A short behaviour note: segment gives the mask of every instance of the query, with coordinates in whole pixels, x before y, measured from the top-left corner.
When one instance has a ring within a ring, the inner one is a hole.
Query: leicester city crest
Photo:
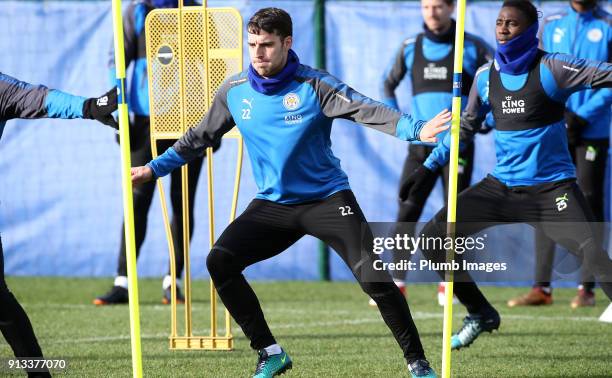
[[[300,104],[300,100],[299,96],[295,93],[287,93],[283,98],[283,104],[286,109],[290,111],[292,111],[298,108]]]

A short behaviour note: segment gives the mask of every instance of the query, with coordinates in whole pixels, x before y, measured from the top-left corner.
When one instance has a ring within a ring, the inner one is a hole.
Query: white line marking
[[[324,321],[312,322],[271,324],[272,330],[285,329],[292,329],[314,327],[333,327],[351,325],[384,323],[378,315],[377,317],[337,321]],[[539,316],[506,314],[502,316],[502,320],[557,321],[596,322],[599,320],[595,317],[577,316]],[[89,343],[110,342],[129,340],[130,338],[129,334],[124,335],[61,339],[45,339],[45,344]],[[412,312],[413,318],[417,320],[422,319],[443,319],[443,313],[423,312]],[[143,333],[140,339],[168,339],[169,333],[163,333],[149,334]],[[289,309],[284,309],[272,309],[269,313],[281,312],[294,313],[312,314],[312,311]],[[208,330],[194,330],[194,334],[199,335],[204,335],[208,334]],[[233,327],[233,335],[242,334],[241,330],[237,327]],[[339,313],[335,311],[324,311],[328,314],[333,315]],[[225,330],[221,328],[217,330],[219,334],[224,334]],[[461,319],[463,315],[455,315],[454,318]],[[168,310],[168,306],[153,306],[163,308]],[[348,311],[338,311],[345,314]]]

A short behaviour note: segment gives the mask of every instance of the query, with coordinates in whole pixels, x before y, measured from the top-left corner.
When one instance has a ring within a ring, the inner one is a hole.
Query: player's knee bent
[[[206,259],[207,268],[213,281],[218,285],[237,273],[239,275],[242,269],[241,269],[233,254],[230,251],[213,246],[213,247]]]
[[[396,285],[392,282],[360,282],[360,286],[363,291],[372,298],[376,300],[394,295],[396,291],[400,292]]]
[[[403,222],[416,222],[420,216],[422,209],[421,207],[416,207],[411,204],[407,204],[401,201],[399,203],[398,221]]]

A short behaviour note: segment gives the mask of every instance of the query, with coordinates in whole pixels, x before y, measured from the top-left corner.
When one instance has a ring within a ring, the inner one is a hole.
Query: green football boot
[[[428,361],[424,359],[420,359],[414,361],[408,365],[409,370],[412,378],[437,378],[435,371],[430,366]]]
[[[281,349],[281,354],[268,355],[264,348],[258,351],[258,361],[255,373],[253,378],[271,378],[284,373],[288,370],[292,368],[292,361],[286,352]]]
[[[464,324],[458,332],[451,337],[451,349],[456,350],[470,346],[482,332],[491,332],[498,329],[500,325],[500,316],[493,308],[484,314],[470,314],[464,318]]]

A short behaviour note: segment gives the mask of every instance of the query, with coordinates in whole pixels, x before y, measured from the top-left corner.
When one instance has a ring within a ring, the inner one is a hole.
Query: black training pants
[[[409,144],[409,152],[404,164],[400,180],[399,195],[398,200],[399,210],[397,218],[397,222],[408,222],[405,232],[410,236],[414,236],[416,224],[420,217],[426,203],[404,195],[408,191],[404,189],[408,179],[413,172],[422,165],[430,154],[434,147],[430,146],[415,144]],[[465,150],[460,152],[460,160],[457,185],[458,187],[457,191],[461,192],[470,186],[473,169],[474,151],[474,144],[470,143]],[[449,175],[449,166],[448,164],[443,167],[440,176],[441,176],[444,190],[444,201],[447,202]],[[406,272],[403,270],[393,270],[392,275],[394,279],[404,281]],[[407,258],[401,254],[393,253],[393,261],[397,263]],[[426,191],[430,195],[435,185],[435,181]]]
[[[417,330],[404,297],[386,272],[373,270],[373,263],[377,256],[372,253],[373,236],[351,190],[343,190],[323,200],[295,205],[286,205],[255,199],[242,214],[228,226],[213,247],[207,259],[207,266],[221,299],[232,316],[250,340],[252,349],[261,349],[276,342],[267,324],[257,297],[242,273],[246,267],[279,254],[306,234],[314,236],[332,247],[350,268],[364,292],[375,300],[384,320],[402,349],[408,362],[425,357]]]
[[[477,184],[460,193],[457,202],[456,236],[466,236],[474,234],[494,224],[511,223],[527,223],[583,259],[583,268],[593,273],[608,297],[612,299],[612,262],[602,247],[598,230],[593,224],[594,218],[580,189],[574,180],[569,180],[546,184],[520,187],[508,187],[490,175]],[[467,308],[470,313],[478,313],[490,306],[467,272],[455,271],[455,293],[458,298]],[[446,233],[446,206],[423,228],[424,237],[444,237]],[[441,250],[432,249],[422,250],[426,257],[437,262],[443,262],[446,254]],[[565,206],[559,206],[560,199],[564,199]]]
[[[182,207],[181,170],[177,169],[171,173],[171,188],[170,192],[172,211],[171,230],[174,246],[176,265],[176,277],[180,279],[184,265]],[[152,181],[133,188],[133,196],[136,252],[138,256],[145,238],[149,209],[152,202],[157,181]],[[131,163],[133,167],[146,165],[152,158],[152,154],[149,135],[149,117],[136,116],[134,120],[134,147],[131,152]],[[188,176],[189,218],[190,238],[194,227],[193,213],[195,193],[199,176],[204,158],[197,158],[188,164]],[[123,226],[121,233],[122,237],[118,259],[117,276],[127,276],[127,265],[125,249],[125,235]],[[173,140],[158,141],[158,150],[160,154],[173,145]]]
[[[604,212],[604,179],[608,154],[609,142],[606,138],[599,140],[582,140],[577,146],[569,146],[576,166],[577,182],[597,222],[602,222],[600,233],[603,232]],[[541,232],[536,232],[536,259],[535,276],[536,284],[543,286],[550,286],[555,253],[555,243]],[[580,280],[586,289],[594,289],[594,278],[588,270],[582,269]]]
[[[27,314],[7,287],[4,274],[4,259],[1,240],[0,237],[0,330],[13,351],[15,357],[42,358],[42,352]],[[47,373],[42,373],[29,373],[28,375],[32,377],[46,377],[51,376]]]

